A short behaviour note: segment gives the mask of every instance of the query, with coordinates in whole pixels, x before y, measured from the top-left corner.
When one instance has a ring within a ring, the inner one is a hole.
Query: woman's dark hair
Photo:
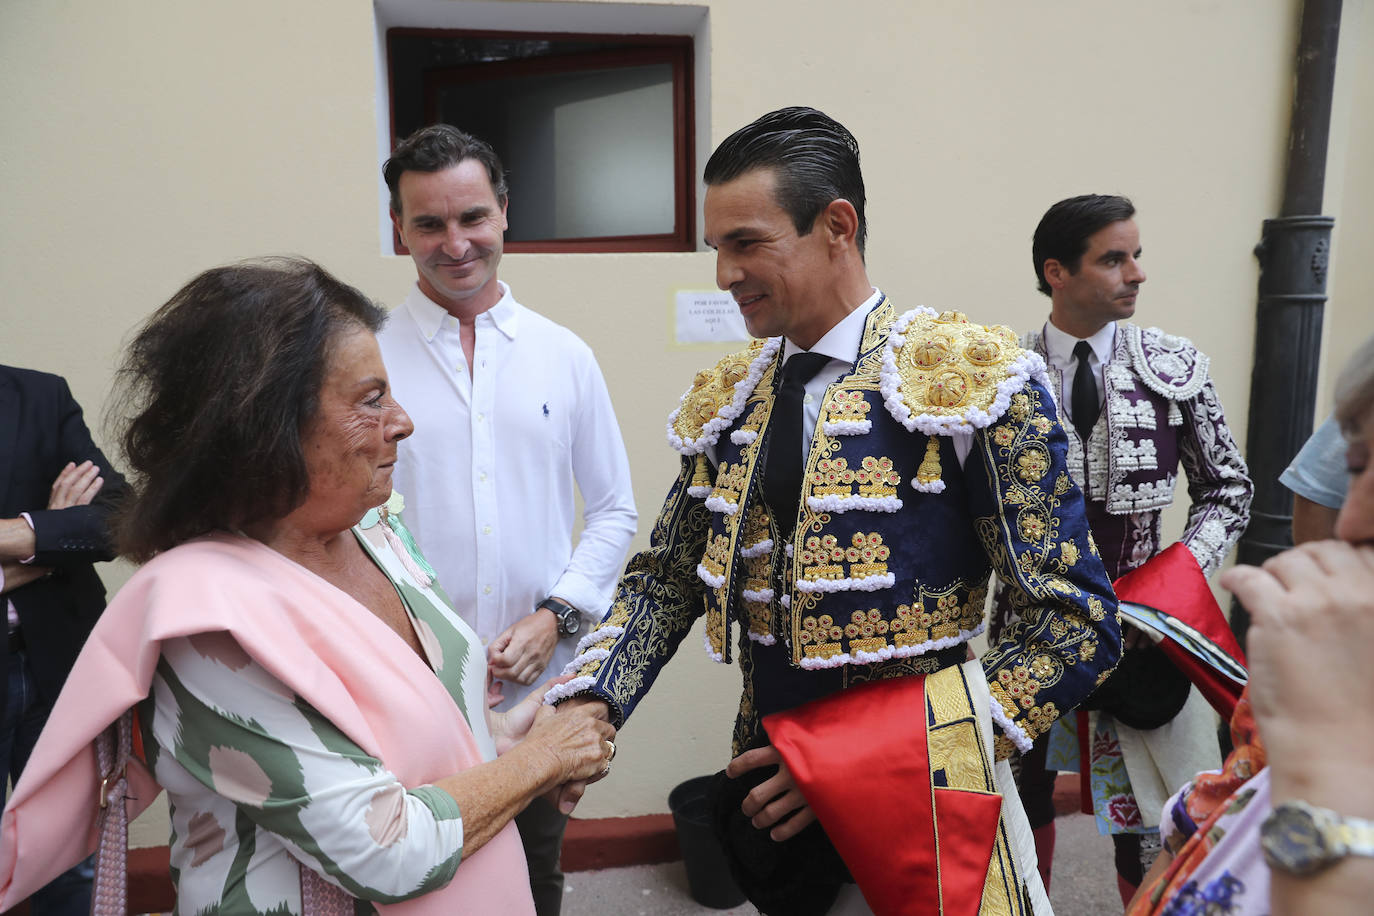
[[[1136,210],[1129,199],[1121,196],[1092,194],[1080,196],[1060,201],[1052,206],[1043,216],[1033,235],[1033,259],[1038,289],[1048,297],[1052,291],[1042,272],[1045,262],[1050,259],[1058,260],[1072,276],[1079,270],[1082,256],[1087,250],[1089,237],[1112,223],[1133,218]]]
[[[320,390],[334,341],[350,328],[378,331],[386,313],[358,291],[306,259],[273,258],[214,268],[195,277],[152,315],[130,344],[119,373],[119,390],[111,408],[113,421],[123,424],[121,442],[137,491],[124,507],[115,528],[120,553],[139,562],[197,536],[286,515],[304,500],[309,484],[301,437],[318,409]]]
[[[855,209],[858,219],[856,246],[862,255],[866,241],[865,190],[859,162],[859,148],[856,139],[844,126],[815,108],[789,107],[768,113],[730,135],[718,146],[706,164],[703,179],[708,186],[723,184],[761,167],[775,170],[775,196],[778,206],[790,216],[798,235],[809,235],[819,214],[836,199],[846,199]]]

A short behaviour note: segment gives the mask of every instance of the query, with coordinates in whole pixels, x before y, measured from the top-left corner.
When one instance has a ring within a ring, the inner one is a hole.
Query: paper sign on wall
[[[750,337],[736,303],[730,293],[721,291],[677,291],[676,298],[675,338],[678,344],[691,343],[739,342],[749,341]]]

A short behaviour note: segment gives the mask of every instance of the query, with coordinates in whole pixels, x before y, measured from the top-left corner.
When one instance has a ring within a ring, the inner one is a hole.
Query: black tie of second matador
[[[1089,362],[1092,351],[1088,342],[1081,340],[1075,345],[1074,354],[1078,361],[1071,392],[1072,421],[1082,441],[1087,442],[1096,423],[1100,412],[1100,406],[1097,384]]]
[[[798,513],[803,470],[802,445],[802,405],[805,386],[831,359],[821,353],[799,352],[792,355],[783,365],[783,380],[777,395],[770,424],[771,430],[764,476],[764,496],[783,537],[790,535]]]

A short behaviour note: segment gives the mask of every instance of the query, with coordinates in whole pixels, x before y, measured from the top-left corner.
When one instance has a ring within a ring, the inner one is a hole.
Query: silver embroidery
[[[1155,411],[1153,403],[1148,400],[1143,399],[1133,404],[1122,398],[1119,416],[1122,426],[1129,426],[1144,430],[1153,430],[1157,428]]]
[[[1143,482],[1134,487],[1128,484],[1117,484],[1112,491],[1112,502],[1118,505],[1124,504],[1130,506],[1132,511],[1163,508],[1171,504],[1176,481],[1175,474],[1168,474],[1162,479]]]
[[[1118,468],[1129,471],[1142,470],[1154,470],[1158,468],[1156,446],[1152,439],[1143,439],[1136,441],[1132,441],[1128,438],[1123,438],[1116,454]]]

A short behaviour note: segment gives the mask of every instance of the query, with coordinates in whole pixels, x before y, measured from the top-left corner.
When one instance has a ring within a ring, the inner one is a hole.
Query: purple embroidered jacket
[[[1182,538],[1208,577],[1218,569],[1248,523],[1253,485],[1239,447],[1229,430],[1208,370],[1209,360],[1185,338],[1120,321],[1110,360],[1103,366],[1104,406],[1085,446],[1073,424],[1063,423],[1068,440],[1068,468],[1086,496],[1088,522],[1109,576],[1113,579],[1143,564],[1167,544],[1161,541],[1162,510],[1173,502],[1179,464],[1185,472],[1191,505]],[[1025,334],[1022,345],[1049,360],[1041,332]],[[1009,609],[999,593],[992,629],[994,636],[1006,623]],[[1050,390],[1057,399],[1063,390],[1062,372],[1050,365]]]

